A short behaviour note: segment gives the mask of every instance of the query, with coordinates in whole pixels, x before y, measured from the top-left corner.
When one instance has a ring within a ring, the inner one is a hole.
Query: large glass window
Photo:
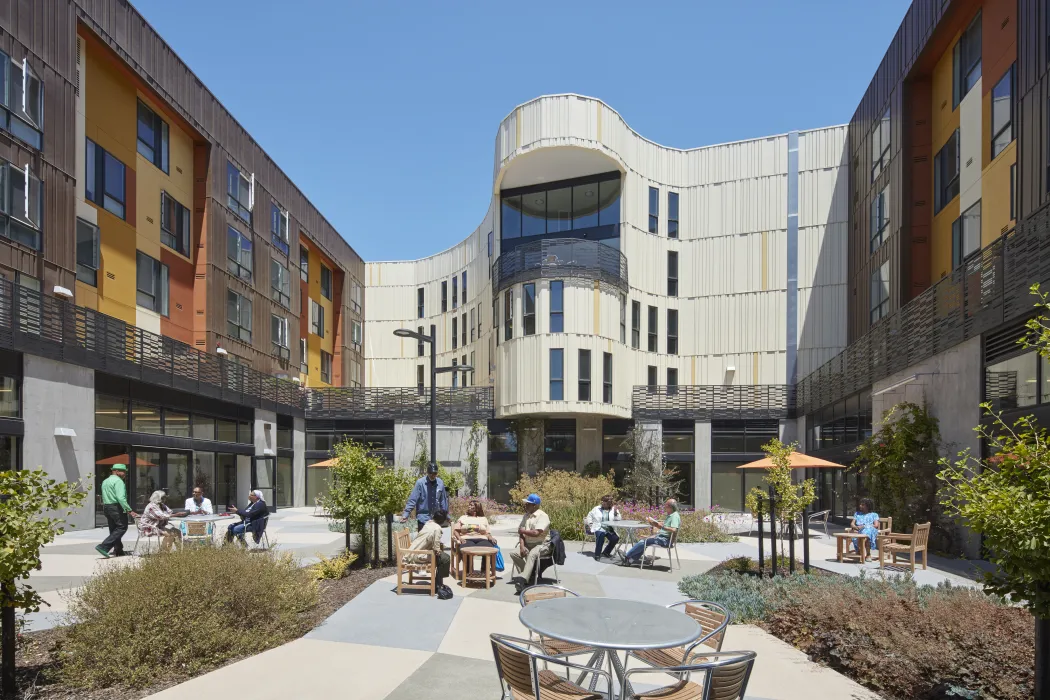
[[[873,183],[883,169],[888,166],[890,155],[891,138],[890,121],[890,110],[888,106],[873,129],[871,136],[872,156],[871,179]]]
[[[193,438],[205,440],[216,440],[216,423],[215,419],[209,416],[203,416],[194,414],[192,418],[191,429]]]
[[[578,401],[591,401],[591,351],[582,349],[578,351]]]
[[[231,226],[227,233],[227,268],[230,273],[242,279],[251,280],[253,269],[253,248],[251,239]]]
[[[873,252],[881,246],[888,232],[889,224],[888,198],[889,186],[887,185],[872,200],[871,208],[870,251]]]
[[[425,317],[425,290],[422,286],[417,289],[417,317],[421,319]]]
[[[132,418],[132,431],[153,434],[162,434],[161,413],[161,409],[158,407],[135,403],[131,410]]]
[[[564,283],[560,280],[554,280],[550,282],[550,327],[549,332],[554,333],[559,333],[564,332]]]
[[[945,144],[938,152],[935,157],[934,169],[935,187],[934,191],[935,199],[935,213],[937,213],[959,194],[959,177],[960,165],[959,142],[959,130],[956,129]]]
[[[333,356],[329,353],[321,349],[320,354],[320,373],[322,382],[329,384],[332,384],[332,362]]]
[[[307,248],[303,246],[300,246],[300,262],[299,264],[301,281],[308,282],[309,277],[308,273],[309,269],[309,252]]]
[[[311,333],[323,338],[325,333],[325,309],[316,300],[310,299],[310,307],[309,320]]]
[[[293,457],[278,457],[276,463],[276,473],[275,498],[277,507],[291,507],[293,504]]]
[[[190,210],[174,199],[167,192],[161,191],[161,243],[185,256],[190,257],[190,239],[191,233]]]
[[[271,201],[271,240],[273,244],[287,256],[290,250],[289,243],[289,213],[275,203]]]
[[[969,257],[980,250],[981,240],[981,201],[978,201],[964,212],[952,225],[952,255],[953,269],[961,265]]]
[[[169,436],[180,437],[190,437],[190,414],[166,409],[164,411],[164,434]]]
[[[564,350],[560,348],[552,348],[549,352],[549,359],[550,363],[549,374],[550,380],[549,399],[552,401],[559,401],[564,400]]]
[[[448,309],[448,297],[447,292],[448,290],[447,281],[441,281],[441,310],[444,314]]]
[[[667,354],[678,354],[678,310],[674,309],[668,309],[667,314]]]
[[[76,245],[77,265],[76,276],[77,280],[92,286],[97,286],[97,274],[100,263],[100,236],[98,227],[78,217],[76,221]]]
[[[513,336],[513,295],[512,290],[506,290],[504,297],[504,339],[510,341]]]
[[[658,385],[658,381],[657,366],[647,366],[647,386],[649,390],[654,390]]]
[[[648,306],[648,343],[647,348],[649,352],[658,352],[658,309],[654,306]]]
[[[992,90],[991,104],[991,157],[994,158],[1004,150],[1014,140],[1014,104],[1013,100],[1014,86],[1014,66],[1011,66]]]
[[[648,223],[648,231],[654,234],[658,234],[659,212],[659,189],[654,187],[649,187]]]
[[[86,199],[93,202],[121,219],[125,218],[126,191],[125,187],[126,169],[123,163],[89,139],[86,148],[86,164],[85,193]]]
[[[962,99],[981,77],[982,63],[982,16],[979,11],[953,48],[953,109],[958,106]]]
[[[1039,362],[1039,354],[1032,352],[985,367],[985,399],[992,403],[994,411],[1004,411],[1036,404],[1038,399],[1037,391],[1037,366]]]
[[[231,290],[228,290],[227,301],[227,331],[229,336],[251,344],[252,332],[252,301]]]
[[[889,314],[890,298],[890,277],[889,260],[871,274],[870,322],[873,324]]]
[[[227,166],[227,190],[228,194],[227,203],[230,209],[245,222],[250,222],[253,202],[254,176],[246,177],[233,163],[228,161]]]
[[[452,346],[453,349],[457,349],[459,336],[458,329],[458,317],[454,315],[451,320],[452,328],[451,332]]]
[[[127,399],[96,394],[95,399],[95,427],[99,429],[128,430],[129,404]]]
[[[476,330],[475,321],[475,309],[471,308],[469,313],[470,317],[469,327],[470,329],[469,334],[471,343],[475,342],[475,334]]]
[[[271,298],[285,308],[290,308],[290,276],[288,270],[277,260],[271,257]]]
[[[325,299],[332,300],[332,271],[323,264],[320,267],[320,290],[322,295]]]
[[[620,342],[626,345],[626,315],[627,299],[625,294],[620,294]]]
[[[453,275],[452,280],[452,308],[454,309],[458,308],[459,301],[458,288],[458,277],[455,275]]]
[[[508,250],[514,247],[516,241],[521,238],[564,235],[571,231],[592,229],[620,224],[620,173],[608,173],[593,177],[553,183],[547,186],[507,190],[501,197],[501,250]],[[587,237],[599,240],[618,238],[618,229],[594,233]]]
[[[679,224],[679,194],[676,192],[667,192],[667,204],[668,208],[667,215],[667,233],[669,238],[678,238],[679,234],[678,230]]]
[[[151,163],[165,172],[169,173],[169,135],[167,123],[142,102],[138,101],[137,147],[138,153]]]
[[[18,61],[0,51],[0,122],[0,127],[37,150],[42,149],[42,137],[44,102],[44,90],[43,83],[28,64],[28,57]]]
[[[20,417],[20,383],[17,378],[4,376],[0,376],[0,417],[11,418],[16,418]]]
[[[632,320],[632,333],[631,344],[632,348],[637,349],[640,347],[640,309],[641,305],[639,301],[632,301],[632,312],[631,316]]]
[[[41,230],[43,211],[43,199],[42,182],[31,173],[28,164],[21,168],[0,161],[0,210],[7,216],[0,216],[0,235],[10,239],[35,250],[41,250]]]
[[[467,288],[467,272],[465,269],[461,274],[461,285],[463,305],[466,305],[468,301]]]
[[[290,357],[290,345],[288,329],[288,319],[282,316],[275,315],[271,314],[271,341],[275,355],[286,360]]]
[[[668,251],[667,256],[667,294],[671,297],[678,297],[678,251]]]
[[[522,296],[523,306],[523,335],[527,336],[535,334],[536,330],[536,292],[534,283],[528,283],[523,285],[523,292]]]
[[[351,344],[354,350],[361,353],[361,348],[363,341],[363,327],[360,321],[356,319],[351,319]]]
[[[603,353],[603,403],[612,403],[613,358],[611,353]]]
[[[668,395],[677,395],[678,379],[678,368],[667,368],[666,376],[667,378],[666,384],[668,388]]]
[[[167,266],[137,250],[137,305],[165,316],[169,316],[169,279],[168,266]]]

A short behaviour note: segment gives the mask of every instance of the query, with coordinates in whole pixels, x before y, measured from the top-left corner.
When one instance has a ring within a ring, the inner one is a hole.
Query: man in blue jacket
[[[438,467],[432,463],[428,465],[426,476],[419,478],[416,482],[406,504],[401,517],[403,521],[408,518],[412,510],[415,509],[418,530],[422,530],[424,524],[430,520],[433,514],[440,510],[448,512],[449,506],[449,498],[443,480],[438,477]]]

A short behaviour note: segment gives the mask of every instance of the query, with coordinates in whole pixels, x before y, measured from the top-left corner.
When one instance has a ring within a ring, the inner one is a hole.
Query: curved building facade
[[[681,473],[683,500],[709,506],[721,493],[711,485],[722,426],[746,436],[749,420],[776,434],[794,382],[838,353],[845,345],[847,194],[846,127],[831,127],[686,150],[662,146],[642,137],[603,101],[575,95],[544,96],[517,107],[500,124],[496,135],[492,198],[479,226],[455,247],[420,260],[366,264],[365,385],[429,387],[429,347],[392,333],[399,328],[436,332],[438,366],[467,365],[473,370],[439,375],[439,386],[491,386],[496,419],[490,426],[487,485],[494,496],[521,471],[551,468],[618,467],[618,445],[633,420],[661,433],[668,461]],[[753,441],[724,454],[751,453]]]

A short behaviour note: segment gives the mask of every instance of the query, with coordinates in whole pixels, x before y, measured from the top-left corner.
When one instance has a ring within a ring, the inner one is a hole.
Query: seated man
[[[615,506],[612,495],[602,496],[601,504],[590,511],[587,517],[587,525],[590,532],[594,534],[596,545],[594,555],[594,560],[599,561],[601,556],[610,557],[619,540],[618,534],[609,525],[609,521],[621,520],[621,514]],[[603,543],[608,540],[603,554]]]
[[[672,534],[679,529],[681,522],[681,517],[678,511],[678,505],[675,499],[668,499],[664,505],[666,515],[662,523],[651,517],[647,518],[647,522],[655,528],[659,528],[657,534],[635,544],[625,556],[620,552],[621,561],[625,565],[635,565],[644,552],[645,548],[653,544],[668,548]]]
[[[522,519],[518,530],[519,538],[519,547],[517,552],[510,555],[517,569],[521,571],[521,581],[515,581],[515,586],[518,593],[526,586],[530,584],[534,571],[542,557],[551,555],[550,539],[550,517],[540,509],[541,499],[537,494],[530,494],[524,501],[525,514]]]
[[[191,515],[210,515],[214,513],[213,505],[210,500],[204,497],[202,488],[198,486],[193,489],[192,498],[186,499],[184,509]]]
[[[450,555],[443,550],[442,539],[442,528],[446,523],[448,518],[447,511],[440,509],[430,512],[430,517],[419,530],[411,542],[410,549],[414,551],[427,552],[431,551],[435,552],[435,591],[440,599],[445,600],[452,598],[452,592],[443,582],[444,578],[450,574]],[[424,557],[417,557],[419,563],[425,563]]]
[[[233,538],[237,537],[241,544],[245,543],[244,532],[252,532],[254,542],[258,544],[262,537],[268,514],[268,508],[263,498],[262,491],[254,490],[248,495],[249,505],[244,509],[239,509],[234,505],[229,505],[229,510],[242,518],[241,522],[229,525],[226,535],[226,542],[232,542]]]

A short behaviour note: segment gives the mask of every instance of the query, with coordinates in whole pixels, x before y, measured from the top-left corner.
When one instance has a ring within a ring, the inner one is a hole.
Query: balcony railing
[[[1045,208],[1018,226],[1016,231],[992,243],[952,273],[873,327],[844,351],[798,382],[797,399],[800,412],[809,413],[868,387],[878,381],[1005,323],[1023,318],[1033,312],[1034,297],[1029,292],[1030,284],[1050,280],[1050,208]]]
[[[115,318],[0,279],[0,347],[62,361],[125,377],[253,407],[301,414],[304,406],[303,392],[297,385],[237,364],[217,355],[210,355],[181,342],[149,332]]]
[[[782,419],[794,416],[794,390],[787,385],[754,385],[648,386],[633,386],[632,399],[632,412],[635,420],[691,419],[696,420],[770,419]]]
[[[497,294],[508,287],[521,282],[542,278],[553,279],[581,279],[596,280],[610,284],[625,292],[629,290],[627,259],[619,250],[595,240],[563,238],[542,240],[523,244],[501,254],[492,267],[493,293]]]
[[[420,393],[416,387],[332,387],[309,390],[306,400],[306,418],[311,419],[389,419],[410,421],[428,424],[430,419],[430,390]],[[436,421],[443,425],[468,425],[476,420],[484,421],[493,417],[493,390],[489,387],[464,387],[460,388],[438,387]]]

